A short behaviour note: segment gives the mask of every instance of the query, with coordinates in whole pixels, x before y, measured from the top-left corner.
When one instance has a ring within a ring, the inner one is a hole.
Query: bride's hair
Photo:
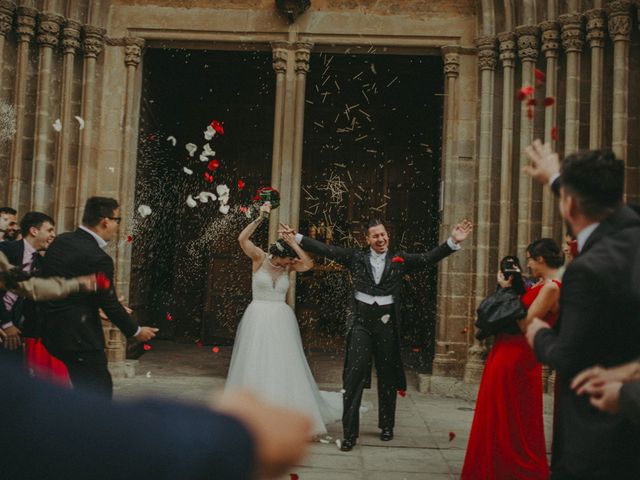
[[[282,239],[278,239],[275,243],[271,244],[269,248],[269,252],[272,256],[276,257],[291,258],[299,258],[298,254],[295,251],[291,246]]]

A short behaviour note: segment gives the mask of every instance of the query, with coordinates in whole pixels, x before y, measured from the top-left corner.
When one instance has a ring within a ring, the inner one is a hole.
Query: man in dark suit
[[[356,443],[359,433],[359,410],[364,388],[370,387],[372,357],[375,362],[378,384],[379,420],[377,425],[381,430],[380,438],[384,441],[392,441],[395,418],[396,397],[398,391],[406,390],[406,380],[401,358],[399,329],[400,325],[401,288],[404,275],[422,267],[433,265],[460,248],[459,244],[471,233],[472,225],[466,220],[456,226],[448,240],[428,253],[414,254],[401,252],[391,253],[389,249],[389,236],[383,223],[375,219],[366,226],[366,240],[370,248],[364,250],[348,249],[329,245],[298,234],[296,238],[305,250],[331,259],[347,267],[350,271],[354,290],[347,326],[347,342],[343,374],[344,395],[342,420],[344,437],[341,444],[341,450],[350,451]],[[283,226],[283,231],[292,231],[288,226]]]
[[[50,353],[64,362],[68,369],[70,378],[75,388],[91,389],[108,397],[112,397],[112,379],[107,367],[107,360],[104,352],[105,344],[99,311],[100,307],[110,320],[128,337],[134,337],[142,343],[153,338],[158,329],[147,327],[139,327],[118,300],[113,281],[114,267],[113,260],[103,249],[109,240],[116,237],[120,219],[118,202],[112,198],[92,197],[86,203],[81,227],[75,231],[59,235],[51,245],[43,262],[42,272],[45,277],[58,276],[67,278],[101,272],[106,278],[107,288],[100,289],[94,294],[80,293],[59,301],[49,302],[44,309],[46,320],[43,329],[43,343]]]
[[[18,228],[16,214],[17,216],[17,211],[10,207],[0,207],[0,242],[15,240],[16,239],[17,229]]]
[[[624,163],[611,152],[604,150],[584,152],[570,155],[563,161],[557,181],[550,166],[559,164],[557,155],[538,141],[526,150],[533,163],[528,171],[541,182],[559,182],[560,213],[577,239],[579,255],[566,268],[560,300],[560,317],[554,330],[542,320],[536,318],[527,326],[526,335],[539,360],[557,370],[559,381],[559,407],[553,445],[552,478],[557,479],[635,479],[640,478],[640,452],[638,448],[640,428],[621,415],[608,415],[591,406],[588,396],[578,396],[571,388],[571,381],[579,372],[595,364],[610,367],[629,362],[640,355],[640,285],[634,281],[634,267],[640,260],[640,217],[630,207],[623,205]]]
[[[258,478],[278,478],[302,459],[308,448],[312,422],[305,414],[266,404],[250,394],[238,391],[228,395],[214,407],[182,405],[176,402],[149,400],[115,404],[96,395],[60,389],[31,379],[22,374],[18,365],[12,366],[8,354],[3,349],[0,353],[0,404],[5,412],[0,430],[0,462],[2,479],[21,480],[51,479],[86,480],[134,479],[139,480],[206,480],[210,479],[243,480]]]
[[[0,250],[6,257],[11,264],[21,266],[24,271],[33,275],[39,268],[41,259],[40,253],[46,250],[55,237],[55,224],[53,219],[44,213],[32,211],[25,214],[20,223],[21,240],[0,242]],[[6,346],[9,350],[20,351],[22,346],[21,335],[25,327],[29,328],[37,320],[33,317],[25,320],[25,313],[26,299],[17,297],[18,295],[10,291],[0,290],[0,325],[7,336]],[[36,332],[26,332],[30,335]]]

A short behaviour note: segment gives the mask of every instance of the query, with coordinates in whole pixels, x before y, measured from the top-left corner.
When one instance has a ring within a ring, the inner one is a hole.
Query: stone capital
[[[495,36],[484,36],[476,39],[478,61],[480,70],[495,70],[497,62],[498,54],[496,48],[497,41]]]
[[[37,43],[42,47],[54,48],[58,45],[60,30],[65,18],[60,15],[49,12],[41,12],[38,17],[38,26],[36,38]]]
[[[579,13],[572,13],[568,14],[559,15],[558,20],[561,26],[561,36],[563,49],[567,52],[575,52],[580,53],[582,50],[584,42],[583,25],[583,16]]]
[[[608,27],[610,35],[613,41],[630,41],[631,21],[631,16],[632,4],[630,0],[617,0],[607,4],[606,9],[608,16]]]
[[[125,64],[128,68],[130,66],[137,67],[141,60],[142,51],[146,42],[143,38],[133,37],[124,37],[125,59]]]
[[[75,54],[81,45],[80,38],[82,30],[82,24],[79,22],[73,20],[67,19],[63,25],[62,36],[63,37],[62,42],[64,53]]]
[[[536,62],[538,55],[538,49],[539,43],[538,39],[539,33],[539,27],[532,25],[523,25],[516,27],[515,32],[518,39],[518,54],[521,61]]]
[[[499,57],[504,66],[514,66],[514,62],[516,57],[517,37],[514,32],[502,32],[498,34],[499,48]]]
[[[301,73],[305,74],[309,71],[310,65],[309,67],[310,53],[313,46],[313,42],[304,42],[299,42],[295,43],[295,73]]]
[[[287,68],[288,52],[289,52],[290,44],[286,42],[274,42],[271,44],[272,48],[272,65],[274,70],[278,73],[285,73]]]
[[[555,58],[558,56],[560,48],[560,32],[558,23],[554,21],[545,21],[540,24],[541,34],[542,52],[544,53],[546,58]]]
[[[85,58],[96,58],[102,52],[104,44],[104,36],[106,32],[103,28],[90,25],[83,25],[83,36],[82,47]]]
[[[15,3],[9,0],[0,0],[0,36],[5,36],[11,29],[13,25],[13,20],[16,9]]]
[[[457,46],[445,46],[441,48],[443,54],[444,66],[444,72],[446,79],[451,77],[456,78],[459,76],[459,66],[460,62],[459,47]]]
[[[20,6],[16,9],[17,16],[16,17],[16,30],[19,42],[29,42],[35,33],[36,21],[38,10],[32,7]]]
[[[585,17],[587,21],[587,40],[591,48],[599,47],[603,48],[606,36],[606,17],[604,9],[601,9],[592,9],[585,12]]]

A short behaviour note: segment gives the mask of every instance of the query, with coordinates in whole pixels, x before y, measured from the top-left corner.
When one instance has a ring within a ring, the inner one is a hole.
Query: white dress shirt
[[[584,246],[588,239],[591,235],[596,229],[600,223],[596,222],[589,225],[579,232],[576,237],[577,245],[578,252],[581,252]]]
[[[23,256],[21,264],[23,265],[22,270],[28,272],[32,271],[33,256],[36,252],[36,249],[27,241],[23,238],[24,250]],[[15,303],[19,296],[13,292],[7,291],[3,298],[4,305],[7,312],[11,312]],[[13,322],[8,322],[0,326],[4,329],[13,326]]]

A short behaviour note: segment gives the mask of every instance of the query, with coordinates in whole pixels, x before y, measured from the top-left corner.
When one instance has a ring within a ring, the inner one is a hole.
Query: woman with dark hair
[[[314,436],[327,434],[326,425],[341,418],[342,399],[340,392],[320,392],[309,368],[303,348],[297,320],[293,311],[285,301],[289,286],[289,271],[302,272],[313,268],[313,260],[298,245],[293,234],[285,234],[269,247],[269,254],[253,243],[250,238],[270,210],[271,206],[267,203],[260,208],[261,215],[247,226],[239,235],[238,240],[243,251],[253,261],[252,290],[252,301],[245,312],[238,328],[225,388],[227,392],[239,389],[250,389],[272,403],[306,412],[312,419]]]
[[[511,479],[543,480],[549,477],[544,434],[542,399],[542,370],[522,332],[498,334],[486,361],[476,403],[476,408],[461,476],[462,480]],[[522,331],[534,317],[543,318],[552,325],[557,321],[561,283],[558,279],[558,269],[564,262],[564,255],[559,246],[551,239],[540,239],[530,244],[526,249],[527,265],[531,275],[539,281],[524,291],[520,299],[527,310],[527,316],[518,323]],[[502,288],[512,288],[517,275],[506,276],[502,270],[498,273],[498,282]]]

